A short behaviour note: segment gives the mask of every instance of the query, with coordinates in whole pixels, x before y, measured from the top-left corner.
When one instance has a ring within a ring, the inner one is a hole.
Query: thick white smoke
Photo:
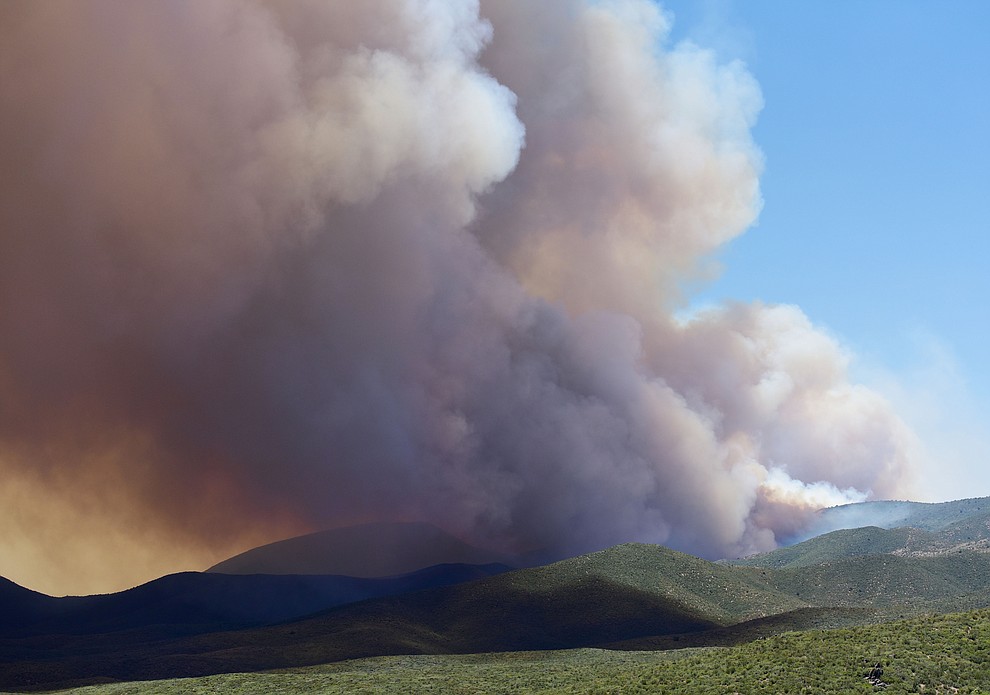
[[[847,355],[792,306],[733,305],[678,321],[684,285],[709,274],[708,255],[747,227],[758,213],[761,158],[748,133],[762,103],[758,88],[741,64],[720,65],[702,48],[665,42],[670,19],[651,1],[393,0],[273,3],[214,0],[124,4],[101,0],[57,4],[9,0],[0,9],[0,421],[0,467],[9,483],[0,495],[0,573],[43,589],[104,590],[292,532],[375,519],[422,519],[503,549],[575,552],[629,540],[657,542],[711,557],[768,549],[798,530],[809,511],[825,504],[903,492],[913,438],[879,396],[846,380]]]

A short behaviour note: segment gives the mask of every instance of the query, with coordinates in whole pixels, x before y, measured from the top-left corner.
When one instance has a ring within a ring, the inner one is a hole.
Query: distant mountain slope
[[[908,528],[885,529],[873,526],[863,528],[838,530],[815,537],[801,543],[769,552],[731,561],[731,565],[773,568],[803,567],[855,557],[894,553],[915,545],[927,546],[935,540],[929,532]]]
[[[768,579],[773,587],[817,606],[881,608],[899,606],[909,613],[936,607],[940,610],[959,610],[990,605],[990,553],[960,551],[930,557],[887,555],[860,556],[808,566],[785,568],[768,574]]]
[[[342,575],[353,577],[384,577],[398,575],[441,564],[467,564],[480,565],[493,563],[515,565],[514,559],[498,553],[474,547],[436,527],[425,523],[372,523],[319,532],[275,542],[242,553],[211,567],[206,571],[230,574],[305,574]]]
[[[0,636],[11,634],[11,627],[24,625],[46,619],[58,613],[59,599],[25,588],[5,578],[0,577]]]
[[[128,590],[113,594],[56,598],[29,590],[0,578],[0,636],[25,636],[41,634],[79,635],[139,630],[149,637],[169,637],[271,624],[297,618],[349,603],[490,577],[511,569],[503,564],[477,565],[451,564],[431,567],[409,574],[386,578],[361,578],[329,575],[231,575],[186,572],[167,576]]]
[[[984,510],[964,516],[959,520],[938,529],[934,532],[937,540],[945,548],[965,547],[986,550],[990,549],[990,507]]]
[[[856,503],[827,508],[820,511],[809,535],[817,535],[840,529],[848,529],[872,526],[888,529],[900,527],[911,527],[933,532],[940,531],[951,525],[972,517],[990,518],[990,496],[938,503],[925,503],[905,501],[875,501]]]
[[[855,557],[886,554],[906,556],[931,556],[955,553],[961,550],[990,551],[990,500],[984,499],[934,505],[919,505],[915,503],[866,503],[872,505],[880,505],[889,523],[902,523],[896,528],[869,526],[828,532],[792,546],[777,549],[771,552],[731,561],[735,565],[772,568],[803,567]],[[859,518],[864,512],[857,509],[854,516],[849,509],[833,508],[839,516],[829,517],[830,510],[823,510],[823,518]]]

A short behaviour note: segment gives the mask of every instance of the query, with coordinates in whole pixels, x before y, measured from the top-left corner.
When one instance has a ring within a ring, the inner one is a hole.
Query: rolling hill
[[[836,530],[874,526],[886,529],[909,527],[932,532],[942,531],[955,524],[966,521],[977,525],[990,520],[990,498],[984,497],[936,503],[926,503],[906,501],[870,501],[837,506],[820,510],[806,535],[807,539]]]
[[[972,552],[940,557],[857,556],[836,562],[778,569],[717,564],[657,546],[629,544],[551,564],[460,584],[350,604],[305,619],[260,628],[210,633],[163,641],[143,639],[131,632],[56,637],[37,636],[0,641],[0,687],[50,686],[69,683],[177,677],[300,666],[389,654],[438,654],[557,649],[605,645],[633,649],[740,643],[786,630],[855,625],[933,610],[989,606],[990,595],[984,579],[990,571],[990,555]]]
[[[302,665],[384,654],[443,653],[567,648],[650,635],[699,632],[749,618],[803,606],[802,601],[770,587],[757,569],[722,566],[657,546],[631,544],[541,567],[511,572],[485,579],[343,606],[304,620],[256,629],[210,633],[165,641],[144,639],[129,632],[60,636],[54,640],[39,635],[0,641],[0,654],[14,656],[0,663],[0,687],[79,682],[94,679],[140,679]]]
[[[856,557],[895,553],[913,547],[930,547],[935,538],[930,532],[905,527],[890,529],[871,526],[862,528],[833,531],[792,546],[782,548],[766,553],[731,561],[733,565],[776,569],[811,566]]]
[[[337,575],[366,578],[394,576],[441,564],[498,564],[518,566],[517,560],[504,554],[475,547],[430,524],[415,522],[363,524],[318,532],[275,542],[246,551],[210,567],[207,572],[230,574],[260,574]]]
[[[962,551],[990,551],[990,498],[935,504],[905,502],[869,502],[822,510],[818,518],[830,522],[868,518],[883,520],[888,526],[868,526],[830,531],[791,546],[733,561],[735,565],[755,567],[778,568],[811,566],[856,557],[889,554],[901,556],[928,557],[958,553]]]
[[[496,575],[511,568],[503,565],[472,565],[455,564],[435,566],[404,575],[384,578],[362,578],[316,575],[231,575],[188,572],[170,575],[119,593],[100,595],[57,598],[31,591],[0,577],[0,637],[18,637],[52,634],[67,635],[85,635],[123,631],[139,631],[144,638],[162,638],[272,624],[298,618],[348,603],[443,586]]]

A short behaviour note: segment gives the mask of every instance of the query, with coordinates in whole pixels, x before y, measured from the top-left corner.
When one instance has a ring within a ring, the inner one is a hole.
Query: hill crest
[[[221,562],[205,570],[212,573],[242,574],[341,575],[360,578],[391,577],[442,564],[464,564],[475,565],[498,564],[518,566],[515,558],[471,545],[435,526],[421,522],[379,522],[338,528],[286,539],[248,550]]]

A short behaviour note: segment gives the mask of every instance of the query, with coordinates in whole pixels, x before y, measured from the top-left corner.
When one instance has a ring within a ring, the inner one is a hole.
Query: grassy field
[[[478,655],[378,657],[307,668],[248,674],[226,674],[199,678],[96,686],[66,691],[83,695],[122,695],[130,693],[384,693],[695,693],[868,693],[881,691],[865,679],[875,663],[882,663],[885,693],[990,693],[990,609],[965,613],[931,616],[857,628],[786,633],[730,648],[688,649],[670,652],[625,652],[594,649]]]

